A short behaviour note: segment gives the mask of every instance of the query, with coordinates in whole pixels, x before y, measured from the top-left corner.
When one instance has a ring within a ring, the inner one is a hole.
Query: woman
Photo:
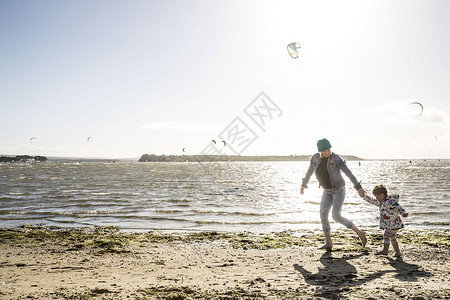
[[[358,228],[349,220],[341,216],[342,207],[345,197],[345,181],[341,174],[341,170],[351,181],[361,197],[364,197],[364,191],[360,184],[341,158],[330,150],[331,146],[330,142],[326,139],[322,139],[317,142],[318,152],[312,156],[308,170],[302,181],[300,192],[303,195],[312,174],[314,171],[320,187],[324,188],[320,205],[320,216],[325,238],[325,245],[319,248],[330,250],[333,245],[331,239],[330,226],[328,216],[332,206],[332,218],[337,222],[351,229],[357,233],[364,248],[367,241],[365,233]]]

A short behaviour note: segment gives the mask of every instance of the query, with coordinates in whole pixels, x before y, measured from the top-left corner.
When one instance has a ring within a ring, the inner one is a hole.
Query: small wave
[[[267,213],[250,212],[234,211],[228,211],[230,212],[224,211],[202,210],[193,210],[195,213],[200,214],[205,214],[224,215],[235,215],[254,216],[271,216],[279,214],[275,212]]]
[[[415,216],[426,215],[440,215],[444,213],[441,211],[421,211],[419,212],[415,212],[414,214]]]
[[[185,208],[191,208],[191,205],[189,204],[172,204],[174,205],[170,205],[170,207]]]
[[[0,214],[3,215],[9,215],[7,214],[14,215],[51,215],[55,213],[44,212],[26,211],[14,211],[2,210],[4,211],[0,211]]]
[[[164,200],[164,202],[181,206],[186,206],[184,205],[190,206],[190,205],[186,203],[191,203],[191,200],[187,199],[170,199],[168,200]]]
[[[76,190],[63,190],[60,192],[65,193],[70,193],[79,192]]]
[[[4,210],[0,210],[0,215],[5,215],[9,214],[14,215],[40,215],[47,216],[51,215],[58,216],[69,216],[90,215],[106,215],[129,214],[137,212],[135,211],[101,211],[103,210],[97,211],[16,211]]]
[[[310,200],[303,202],[307,204],[320,205],[320,202],[312,201],[308,201]]]
[[[185,189],[194,189],[198,187],[194,185],[186,185],[184,186],[180,186],[180,188]]]
[[[101,210],[97,211],[93,210],[95,211],[85,211],[75,212],[75,214],[80,215],[108,215],[127,214],[134,213],[137,211],[121,211],[123,210],[115,211],[107,211]],[[66,214],[65,212],[64,212],[60,214]],[[71,213],[69,212],[66,213],[69,214]]]
[[[263,225],[282,224],[294,225],[299,224],[320,224],[320,221],[252,221],[243,222],[219,221],[214,221],[210,220],[212,221],[194,221],[195,223],[200,225],[211,224],[233,225]]]
[[[15,179],[10,179],[10,181],[17,181],[26,180],[30,179],[30,180],[34,179],[32,177],[28,177],[22,176],[23,177],[13,178]]]
[[[183,213],[187,212],[183,210],[178,210],[162,209],[157,209],[156,212],[158,213],[162,213],[166,214],[167,213],[171,214],[176,213]]]
[[[430,221],[426,221],[422,224],[429,225],[433,225],[446,226],[450,226],[450,222],[444,222],[434,221],[436,222]]]
[[[67,220],[61,220],[49,219],[47,220],[51,221],[55,223],[68,224],[73,224],[77,223],[75,221]]]
[[[91,193],[91,195],[96,196],[105,196],[112,195],[112,193],[106,192],[95,192]]]
[[[44,180],[55,181],[61,180],[65,180],[65,178],[54,176],[56,177],[49,177],[43,178]]]

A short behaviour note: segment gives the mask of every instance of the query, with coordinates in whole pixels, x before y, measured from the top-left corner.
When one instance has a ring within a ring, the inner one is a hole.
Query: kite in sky
[[[421,112],[418,114],[421,115],[423,111],[423,105],[421,103],[417,102],[413,102],[409,104],[411,105],[416,104],[420,106],[421,108]]]
[[[30,138],[29,142],[30,140],[30,144],[34,144],[31,142],[35,139],[38,139],[35,137],[31,137],[33,138]]]
[[[90,135],[87,139],[88,143],[92,138]]]
[[[294,42],[287,45],[287,49],[290,56],[295,59],[298,58],[298,53],[297,49],[300,48],[301,48],[299,43],[298,42]]]

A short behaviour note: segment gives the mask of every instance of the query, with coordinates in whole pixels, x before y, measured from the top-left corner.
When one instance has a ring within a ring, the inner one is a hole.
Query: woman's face
[[[325,150],[320,152],[320,153],[322,157],[326,157],[325,158],[330,156],[331,154],[331,150],[329,149]]]

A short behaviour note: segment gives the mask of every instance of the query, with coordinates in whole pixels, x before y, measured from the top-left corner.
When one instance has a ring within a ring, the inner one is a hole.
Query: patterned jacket
[[[371,204],[375,205],[379,207],[380,215],[380,229],[386,229],[397,230],[405,227],[400,216],[406,213],[406,212],[398,202],[399,196],[397,195],[391,195],[387,197],[385,201],[380,202],[373,198],[368,195],[362,198]]]

